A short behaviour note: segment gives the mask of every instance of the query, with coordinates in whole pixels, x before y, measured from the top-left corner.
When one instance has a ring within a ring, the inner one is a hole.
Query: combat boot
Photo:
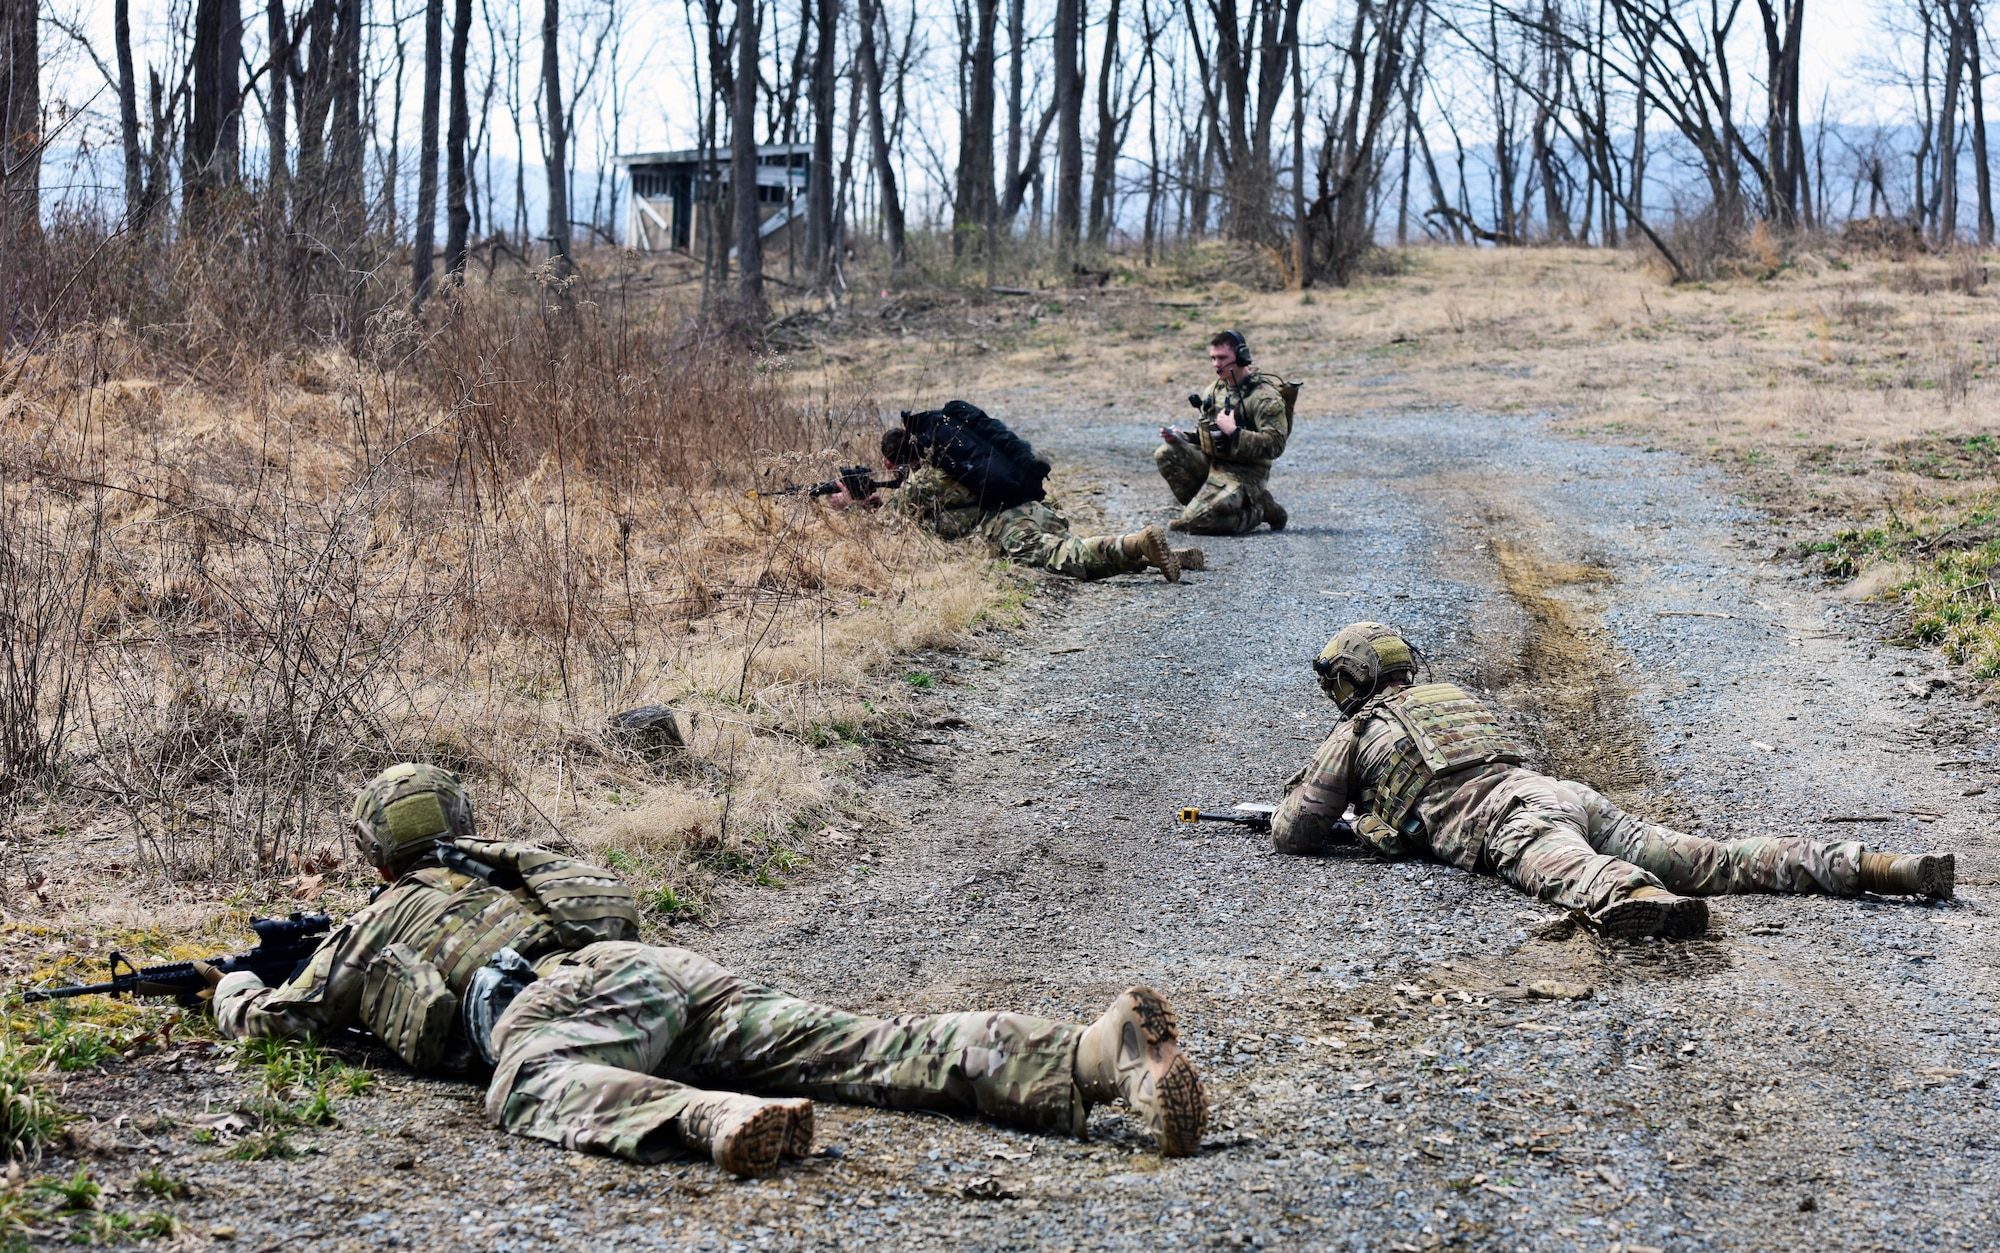
[[[1149,987],[1135,986],[1120,994],[1079,1040],[1074,1070],[1078,1090],[1088,1105],[1121,1100],[1155,1136],[1163,1155],[1188,1157],[1199,1150],[1207,1116],[1206,1094],[1192,1065],[1178,1048],[1175,1016],[1164,997]]]
[[[1922,896],[1931,899],[1949,899],[1953,897],[1955,882],[1955,854],[1929,855],[1863,852],[1858,886],[1861,891],[1881,894]]]
[[[805,1105],[805,1137],[808,1147],[811,1139],[810,1101],[764,1099],[732,1093],[699,1092],[674,1120],[674,1129],[684,1145],[692,1151],[708,1154],[718,1167],[734,1175],[749,1177],[770,1173],[795,1142],[799,1116],[796,1106]]]
[[[1669,939],[1687,939],[1699,937],[1706,932],[1709,916],[1708,906],[1699,899],[1678,896],[1661,888],[1643,886],[1601,910],[1591,918],[1607,937],[1630,940],[1656,936]]]
[[[1183,571],[1204,571],[1206,568],[1204,551],[1199,548],[1190,547],[1172,549],[1178,560]]]
[[[1278,503],[1268,490],[1260,490],[1260,502],[1264,520],[1273,531],[1281,531],[1285,529],[1289,519],[1288,511]]]
[[[1125,535],[1120,538],[1121,549],[1127,557],[1143,556],[1147,565],[1158,568],[1168,582],[1178,582],[1183,569],[1176,550],[1168,547],[1165,529],[1156,524],[1138,532]]]

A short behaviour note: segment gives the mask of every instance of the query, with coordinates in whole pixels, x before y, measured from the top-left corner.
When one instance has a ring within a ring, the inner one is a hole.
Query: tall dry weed
[[[325,341],[258,356],[248,346],[204,370],[188,370],[182,337],[114,317],[72,327],[15,364],[0,409],[0,503],[41,516],[48,536],[97,537],[33,550],[69,553],[70,583],[27,574],[16,585],[64,588],[54,646],[76,678],[34,695],[58,806],[116,819],[138,864],[173,879],[224,880],[325,869],[342,855],[346,796],[368,774],[401,757],[440,761],[472,776],[488,831],[622,853],[628,872],[673,900],[691,900],[717,866],[765,868],[787,858],[799,832],[847,801],[841,774],[900,705],[896,695],[870,692],[870,672],[903,649],[951,645],[987,608],[981,569],[895,519],[836,515],[799,496],[747,496],[744,489],[819,478],[873,446],[877,414],[852,393],[772,368],[651,293],[628,263],[559,287],[544,278],[447,288],[417,320],[391,310],[372,318],[356,352]],[[702,731],[669,761],[638,754],[605,727],[612,711],[672,702]],[[640,815],[655,815],[665,828],[631,841]]]

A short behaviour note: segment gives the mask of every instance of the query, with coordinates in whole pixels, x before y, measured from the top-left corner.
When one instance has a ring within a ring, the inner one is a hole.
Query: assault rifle
[[[328,915],[293,912],[286,919],[266,918],[253,919],[251,925],[258,937],[258,945],[248,953],[215,958],[208,963],[224,974],[248,971],[257,974],[264,985],[275,986],[288,980],[311,957],[332,925]],[[114,951],[109,958],[111,980],[103,983],[25,990],[22,1000],[31,1003],[91,994],[174,996],[183,1007],[194,1008],[209,985],[191,960],[142,968],[136,967],[121,953]]]
[[[1242,826],[1261,833],[1270,833],[1276,806],[1262,803],[1240,803],[1233,807],[1233,813],[1206,812],[1193,808],[1181,809],[1178,819],[1183,823],[1216,822]],[[1345,820],[1335,821],[1331,835],[1335,843],[1354,843],[1356,838],[1352,828]]]
[[[1184,808],[1179,813],[1179,821],[1184,823],[1217,822],[1243,826],[1267,834],[1271,829],[1272,819],[1276,806],[1256,803],[1238,803],[1232,813],[1205,812],[1194,808]]]
[[[857,501],[865,499],[875,491],[900,487],[904,481],[904,474],[900,469],[894,478],[886,481],[874,480],[872,468],[865,466],[841,466],[838,478],[807,485],[796,485],[768,491],[754,489],[747,494],[753,497],[764,496],[785,496],[804,492],[813,498],[829,496],[845,488],[849,497]]]

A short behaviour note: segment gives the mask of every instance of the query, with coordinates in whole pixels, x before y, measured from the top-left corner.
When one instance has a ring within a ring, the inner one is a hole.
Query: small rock
[[[661,752],[686,749],[687,734],[692,724],[692,715],[682,715],[669,706],[650,705],[627,710],[613,715],[606,722],[614,737],[641,751]]]
[[[961,1194],[970,1199],[1001,1200],[1017,1199],[1019,1192],[1009,1188],[999,1180],[990,1176],[981,1176],[968,1182],[961,1187]]]
[[[1798,1211],[1802,1213],[1817,1211],[1818,1205],[1816,1197],[1809,1195],[1800,1199],[1798,1203]]]
[[[1593,995],[1593,988],[1589,984],[1545,979],[1531,982],[1526,986],[1530,996],[1539,999],[1558,999],[1577,1000],[1590,999]]]
[[[1573,915],[1565,914],[1542,923],[1528,931],[1531,939],[1547,942],[1557,942],[1566,941],[1575,935],[1577,924]]]
[[[210,1237],[215,1240],[225,1241],[234,1240],[237,1235],[237,1229],[231,1225],[217,1225],[212,1227],[209,1232]]]

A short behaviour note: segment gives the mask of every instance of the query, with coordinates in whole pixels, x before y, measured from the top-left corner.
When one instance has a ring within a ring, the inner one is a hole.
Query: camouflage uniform
[[[1035,1130],[1073,1133],[1081,1130],[1084,1108],[1072,1076],[1079,1026],[998,1012],[872,1018],[813,1004],[759,986],[686,949],[603,942],[562,957],[514,1001],[494,1031],[499,1063],[486,1099],[493,1123],[519,1133],[639,1160],[651,1159],[661,1131],[700,1089],[741,1089],[906,1109],[987,1116]]]
[[[998,554],[1017,563],[1088,581],[1146,569],[1144,555],[1126,555],[1119,535],[1080,537],[1071,534],[1066,518],[1046,503],[1033,501],[989,515],[982,514],[975,493],[931,466],[914,470],[903,485],[885,496],[886,505],[925,521],[945,540],[956,540],[978,532]]]
[[[515,999],[492,1032],[497,1061],[486,1101],[494,1125],[531,1136],[651,1162],[676,1150],[669,1123],[703,1088],[752,1088],[910,1109],[985,1115],[1037,1130],[1079,1131],[1086,1107],[1072,1074],[1082,1027],[1001,1012],[873,1019],[788,997],[740,978],[695,953],[620,940],[574,943],[585,934],[551,917],[525,888],[507,893],[432,864],[406,874],[329,936],[298,976],[272,989],[247,972],[225,976],[215,988],[214,1009],[220,1030],[234,1038],[321,1036],[370,1022],[369,980],[385,955],[414,952],[432,962],[460,996],[484,951],[507,943],[533,962],[541,978]],[[570,876],[566,882],[616,883],[607,873],[520,846],[460,840],[458,846],[491,863],[533,863],[544,878]],[[461,1036],[437,1069],[461,1068],[469,1057]]]
[[[1394,692],[1370,702],[1332,732],[1286,796],[1273,818],[1273,842],[1279,852],[1309,854],[1325,846],[1350,802],[1360,815],[1355,833],[1383,856],[1427,855],[1464,869],[1493,873],[1542,900],[1595,914],[1643,886],[1694,895],[1771,891],[1856,895],[1860,887],[1861,843],[1764,837],[1720,842],[1671,830],[1627,814],[1582,782],[1558,781],[1502,759],[1442,773],[1425,781],[1405,819],[1388,823],[1376,814],[1379,799],[1408,755],[1411,736],[1402,723],[1383,712]]]
[[[1241,534],[1253,530],[1266,520],[1267,506],[1274,504],[1266,485],[1271,465],[1283,452],[1292,427],[1275,376],[1255,371],[1239,387],[1217,379],[1207,391],[1198,428],[1199,447],[1184,442],[1164,443],[1154,452],[1155,463],[1183,510],[1174,528],[1198,534]],[[1240,430],[1233,436],[1221,436],[1213,421],[1225,409],[1233,410]]]

